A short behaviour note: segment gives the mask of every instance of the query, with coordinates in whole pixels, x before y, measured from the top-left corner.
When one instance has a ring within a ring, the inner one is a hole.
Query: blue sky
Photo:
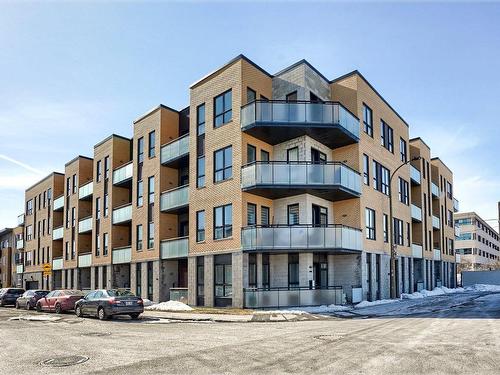
[[[498,113],[500,102],[500,4],[490,3],[350,3],[336,2],[307,3],[261,2],[255,3],[157,2],[149,3],[119,2],[98,3],[94,2],[4,3],[0,5],[0,219],[0,227],[15,225],[17,215],[22,212],[24,189],[54,170],[63,172],[64,164],[78,154],[92,156],[93,145],[112,133],[131,136],[133,119],[160,103],[179,109],[187,107],[190,84],[242,52],[272,74],[304,57],[330,79],[357,68],[411,125],[410,136],[421,136],[455,173],[455,192],[463,210],[474,210],[487,219],[497,218],[496,203],[500,198],[500,117]]]

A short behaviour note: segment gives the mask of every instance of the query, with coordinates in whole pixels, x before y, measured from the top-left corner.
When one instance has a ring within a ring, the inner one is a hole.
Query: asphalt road
[[[224,373],[267,374],[271,373],[384,374],[500,374],[500,294],[466,293],[459,296],[442,296],[419,302],[407,301],[411,314],[380,316],[387,310],[380,307],[377,315],[373,308],[368,311],[371,318],[344,319],[334,318],[307,321],[266,323],[171,323],[150,319],[137,322],[123,319],[103,322],[93,319],[80,319],[70,314],[62,315],[62,319],[50,322],[42,321],[8,320],[27,313],[0,307],[0,374],[149,374],[180,373],[191,374]],[[81,355],[89,357],[88,361],[74,366],[55,368],[39,365],[41,361],[61,356]],[[31,312],[30,315],[48,316]],[[413,307],[419,303],[423,309]]]

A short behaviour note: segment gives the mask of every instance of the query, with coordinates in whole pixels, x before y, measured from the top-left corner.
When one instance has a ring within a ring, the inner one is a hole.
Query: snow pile
[[[147,299],[143,299],[143,303],[144,307],[147,307],[153,305],[153,302],[151,300]]]
[[[189,306],[181,302],[175,301],[166,301],[168,302],[163,302],[146,307],[145,306],[145,310],[152,311],[191,311],[194,309]]]
[[[397,302],[399,300],[393,299],[383,299],[385,300],[367,301],[363,301],[354,306],[354,308],[362,308],[375,306],[380,305]]]
[[[63,318],[58,316],[42,315],[24,315],[20,316],[14,317],[9,318],[9,321],[15,321],[13,320],[24,321],[30,321],[53,322],[58,321],[62,319]]]
[[[256,312],[254,313],[258,314],[293,314],[295,315],[312,314],[329,313],[347,311],[351,310],[352,308],[348,306],[336,305],[332,304],[330,305],[326,305],[306,307],[301,307],[297,309],[293,308],[281,310],[264,310]]]
[[[422,292],[415,292],[411,294],[404,294],[406,293],[401,294],[401,299],[419,299],[434,296],[442,295],[446,294],[463,293],[465,290],[462,288],[457,288],[453,289],[445,287],[436,287],[432,291],[424,290],[420,291]]]
[[[500,292],[500,285],[477,284],[476,284],[475,285],[466,287],[465,289],[468,291],[485,292]]]

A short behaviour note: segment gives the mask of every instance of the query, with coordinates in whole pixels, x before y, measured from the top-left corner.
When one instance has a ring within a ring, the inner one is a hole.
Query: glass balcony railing
[[[439,217],[437,217],[433,215],[432,218],[432,222],[433,228],[440,229],[440,221]]]
[[[421,174],[419,170],[417,168],[410,164],[410,176],[411,180],[418,184],[422,183],[421,182]]]
[[[78,232],[80,233],[84,233],[92,231],[92,220],[93,222],[92,216],[85,218],[80,220],[78,226]]]
[[[17,265],[16,268],[16,273],[18,274],[22,274],[24,271],[24,267],[21,263],[21,265]]]
[[[441,253],[440,249],[435,249],[437,248],[433,249],[433,260],[439,260],[437,261],[441,260]]]
[[[160,199],[160,207],[161,211],[170,211],[178,209],[187,206],[189,203],[189,185],[184,185],[162,193]]]
[[[188,257],[188,237],[184,237],[180,238],[170,239],[162,241],[160,246],[161,252],[161,259],[171,259],[184,257]]]
[[[412,251],[412,257],[421,259],[423,256],[423,249],[422,245],[412,243],[411,247]]]
[[[411,204],[411,215],[412,219],[414,219],[418,221],[421,221],[422,219],[422,212],[421,208],[413,204]]]
[[[91,197],[93,193],[93,181],[89,182],[79,188],[79,199],[85,199]]]
[[[19,250],[24,248],[24,240],[22,239],[18,239],[16,242],[16,249]]]
[[[461,229],[459,225],[455,225],[454,228],[455,237],[459,237],[461,234]]]
[[[59,258],[54,258],[52,262],[52,270],[62,270],[63,268],[63,258],[61,257],[57,257]]]
[[[453,198],[453,206],[454,212],[458,212],[459,210],[459,201],[455,198]]]
[[[316,226],[308,225],[296,225],[292,226],[284,225],[276,225],[272,226],[251,226],[242,228],[242,250],[262,250],[266,249],[271,250],[304,249],[340,249],[358,251],[362,251],[362,233],[360,229],[353,228],[341,225]]]
[[[52,236],[53,240],[58,240],[63,238],[63,226],[59,226],[61,227],[55,228],[53,229]]]
[[[82,268],[83,267],[90,267],[92,263],[92,255],[91,253],[87,253],[78,256],[78,267]]]
[[[113,249],[112,254],[112,264],[130,263],[131,259],[131,247],[129,246],[124,246],[126,247],[122,247]]]
[[[113,184],[117,185],[122,183],[131,179],[133,174],[133,164],[131,160],[129,163],[118,168],[113,171]]]
[[[25,215],[23,214],[19,215],[18,214],[17,222],[19,226],[20,226],[24,225],[25,221]]]
[[[57,197],[59,198],[54,199],[53,206],[53,210],[55,211],[62,210],[64,207],[64,196]]]
[[[187,134],[169,143],[162,146],[161,149],[161,164],[167,164],[175,160],[187,155],[189,152],[189,134]]]
[[[359,139],[360,124],[359,120],[343,106],[339,103],[333,102],[299,102],[273,101],[263,101],[257,100],[242,107],[241,112],[241,127],[245,128],[254,124],[263,123],[281,125],[304,125],[339,126],[350,133],[354,138]]]
[[[113,210],[112,221],[113,224],[118,224],[127,222],[131,221],[132,217],[132,204],[130,203],[128,204],[120,207]]]
[[[439,189],[439,188],[435,183],[431,182],[431,192],[433,196],[438,197],[440,196]]]
[[[359,196],[361,192],[361,181],[360,174],[346,165],[338,162],[322,163],[269,161],[271,162],[255,162],[247,165],[242,168],[242,188],[247,189],[255,187],[261,187],[276,188],[280,187],[289,188],[294,186],[299,187],[323,188],[330,189],[335,186],[349,191]]]

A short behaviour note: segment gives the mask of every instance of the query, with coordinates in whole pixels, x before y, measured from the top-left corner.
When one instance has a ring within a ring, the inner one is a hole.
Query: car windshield
[[[67,290],[63,291],[64,295],[73,296],[83,296],[84,294],[84,293],[78,290]]]
[[[37,291],[34,293],[38,296],[42,296],[43,297],[45,296],[50,292],[46,291]]]
[[[108,290],[107,292],[110,297],[131,296],[134,296],[134,294],[127,290]]]

